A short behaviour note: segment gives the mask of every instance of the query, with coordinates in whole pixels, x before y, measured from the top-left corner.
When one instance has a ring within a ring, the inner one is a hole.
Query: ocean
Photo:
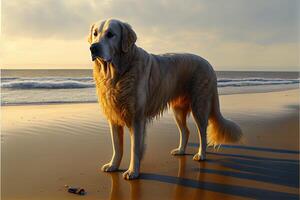
[[[82,70],[1,70],[1,105],[4,106],[8,105],[31,104],[69,103],[96,102],[97,100],[95,88],[92,76],[92,70],[86,69]],[[261,72],[221,71],[217,71],[219,94],[226,94],[264,92],[299,88],[299,72]]]

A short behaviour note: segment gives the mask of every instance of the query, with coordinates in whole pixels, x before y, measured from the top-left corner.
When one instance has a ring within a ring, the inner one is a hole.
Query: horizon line
[[[215,71],[220,72],[228,72],[232,71],[239,72],[296,72],[300,73],[300,66],[298,70],[272,70],[268,69],[262,70],[253,69],[255,70],[244,69],[246,70],[239,69],[233,70],[234,69],[222,70],[218,70],[214,69]],[[1,72],[3,70],[93,70],[93,68],[9,68],[0,68]]]

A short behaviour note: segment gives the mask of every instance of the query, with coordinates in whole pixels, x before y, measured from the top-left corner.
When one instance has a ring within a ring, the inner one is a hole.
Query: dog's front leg
[[[110,162],[102,166],[102,171],[109,172],[118,170],[123,154],[123,130],[124,132],[123,127],[112,123],[113,122],[109,122],[111,135],[113,150],[113,154],[112,158]]]
[[[145,129],[145,120],[141,119],[137,120],[135,120],[130,128],[131,148],[131,156],[129,169],[125,172],[123,173],[123,177],[128,180],[137,178],[139,175],[140,166],[140,162],[142,154],[142,150],[143,140]]]

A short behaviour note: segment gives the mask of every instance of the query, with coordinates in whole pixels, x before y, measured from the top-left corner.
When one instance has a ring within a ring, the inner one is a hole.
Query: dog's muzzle
[[[92,60],[93,61],[97,58],[98,58],[106,62],[111,62],[112,59],[110,57],[104,56],[103,57],[103,53],[100,47],[101,46],[96,43],[95,43],[91,45],[90,48]]]
[[[100,50],[99,46],[95,43],[90,46],[90,50],[92,58],[92,62],[93,61],[98,57],[100,56]]]

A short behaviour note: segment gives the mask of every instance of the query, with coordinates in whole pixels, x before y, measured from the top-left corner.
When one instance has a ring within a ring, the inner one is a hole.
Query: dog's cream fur
[[[158,115],[161,115],[166,108],[171,107],[174,113],[176,122],[180,133],[180,140],[179,147],[170,152],[174,155],[184,155],[189,135],[189,131],[186,125],[186,118],[191,111],[198,127],[199,143],[199,150],[192,159],[199,161],[206,159],[207,136],[208,131],[208,144],[214,145],[231,142],[237,142],[241,137],[242,133],[240,127],[233,122],[226,119],[221,115],[217,87],[217,79],[214,71],[210,64],[204,59],[196,55],[188,54],[170,54],[158,55],[150,54],[135,45],[136,37],[135,33],[129,25],[118,20],[107,20],[101,23],[97,23],[92,26],[89,37],[89,41],[94,49],[91,48],[95,62],[94,69],[94,77],[96,85],[99,102],[109,122],[113,147],[113,155],[111,161],[102,167],[102,170],[107,172],[117,170],[121,162],[123,151],[123,127],[126,126],[130,129],[131,137],[131,159],[129,169],[123,174],[125,179],[133,179],[138,177],[143,150],[146,123]],[[207,132],[208,123],[210,125]]]

